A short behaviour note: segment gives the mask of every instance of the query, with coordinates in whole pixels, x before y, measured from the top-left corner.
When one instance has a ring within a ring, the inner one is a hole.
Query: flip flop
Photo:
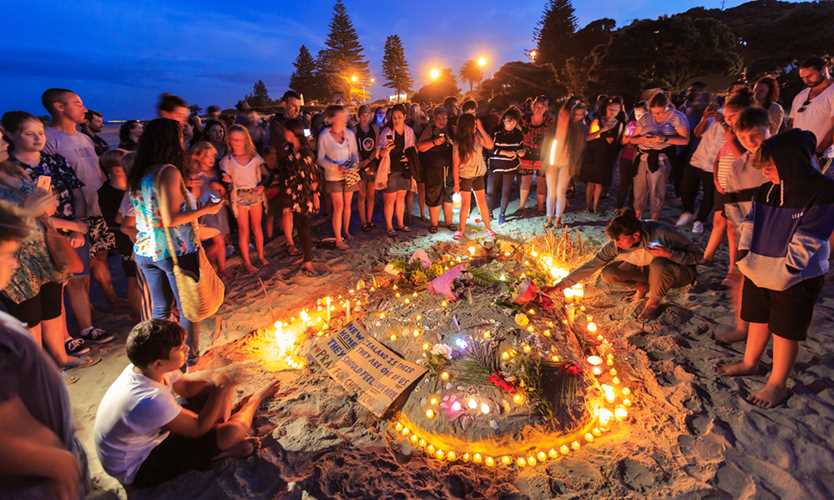
[[[428,231],[430,232],[428,233],[434,234],[438,232],[438,226],[434,225],[436,226],[431,226]]]
[[[78,357],[76,361],[70,361],[63,365],[62,368],[65,371],[80,368],[87,368],[98,364],[102,361],[102,357]]]

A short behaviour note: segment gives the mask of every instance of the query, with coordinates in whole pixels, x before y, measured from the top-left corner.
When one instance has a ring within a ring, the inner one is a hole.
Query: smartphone
[[[39,176],[36,181],[36,187],[41,190],[46,192],[50,192],[51,188],[51,176]]]
[[[221,198],[214,193],[210,193],[212,194],[209,194],[209,199],[212,204],[216,204],[221,202],[222,200],[222,198]]]
[[[663,246],[663,244],[661,242],[657,241],[652,241],[647,244],[648,249],[649,248],[662,248]]]
[[[307,128],[306,127],[303,131],[304,136],[307,138],[311,137],[311,129]]]
[[[393,140],[393,135],[388,133],[386,137],[387,141],[392,142]]]

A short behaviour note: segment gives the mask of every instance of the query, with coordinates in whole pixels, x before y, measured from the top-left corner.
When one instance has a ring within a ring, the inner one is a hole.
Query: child
[[[721,374],[732,376],[752,375],[758,372],[760,359],[772,335],[774,340],[772,367],[766,386],[746,398],[750,403],[763,408],[771,408],[784,403],[788,396],[786,382],[797,355],[800,341],[804,340],[812,318],[815,303],[822,289],[825,275],[829,268],[829,239],[834,229],[834,182],[816,170],[813,157],[816,141],[812,133],[795,129],[764,141],[756,156],[753,166],[760,168],[769,182],[760,187],[754,198],[752,209],[742,225],[739,250],[746,255],[737,264],[744,277],[741,307],[741,319],[750,322],[743,362],[725,365],[719,368]]]
[[[264,188],[261,183],[264,160],[258,153],[246,127],[234,124],[229,130],[228,139],[229,154],[220,160],[220,168],[224,175],[224,181],[231,185],[231,201],[238,225],[238,241],[242,259],[246,270],[251,273],[257,272],[257,268],[252,264],[249,247],[250,231],[254,237],[257,254],[262,265],[266,265],[267,261],[264,254],[264,238],[262,225],[263,207],[265,203]]]
[[[489,165],[490,169],[489,186],[492,200],[491,209],[500,207],[498,219],[498,224],[504,224],[506,211],[509,204],[513,180],[519,169],[520,160],[524,155],[524,135],[520,127],[522,117],[521,112],[514,106],[507,109],[501,119],[502,126],[497,128],[493,135],[494,148],[489,156]]]
[[[119,149],[104,152],[100,158],[100,164],[108,179],[106,183],[98,190],[98,201],[103,216],[109,228],[113,230],[116,240],[116,249],[121,258],[122,268],[127,280],[127,299],[131,314],[131,318],[135,321],[140,321],[142,312],[142,294],[138,284],[136,264],[133,260],[133,243],[127,235],[121,231],[120,223],[117,219],[118,211],[127,190],[127,171],[124,161],[127,151]]]
[[[193,181],[189,187],[197,200],[198,207],[206,206],[210,203],[216,203],[225,198],[225,188],[217,176],[215,165],[216,150],[212,144],[206,141],[200,141],[193,146],[189,152],[188,167],[190,180]],[[222,276],[226,276],[226,239],[230,231],[228,221],[226,208],[214,215],[208,215],[201,217],[200,224],[206,227],[216,229],[219,233],[208,239],[209,244],[205,246],[207,255],[212,262],[217,272]]]
[[[124,484],[140,488],[162,483],[190,470],[208,468],[213,460],[222,456],[245,457],[254,452],[255,440],[248,437],[255,412],[263,400],[273,396],[278,386],[277,381],[252,394],[241,406],[237,413],[230,415],[236,386],[235,375],[229,368],[184,374],[179,370],[185,363],[188,352],[185,332],[178,324],[165,320],[151,320],[137,324],[127,337],[126,350],[130,363],[108,389],[101,401],[96,415],[94,435],[96,450],[104,470]],[[206,402],[198,413],[183,407],[176,400],[177,395],[186,398],[200,398]]]
[[[493,141],[474,114],[462,114],[458,122],[457,139],[453,146],[453,160],[454,192],[461,194],[461,202],[459,230],[452,235],[455,240],[460,240],[464,237],[471,204],[471,198],[470,194],[474,194],[477,206],[485,225],[487,235],[490,239],[496,237],[490,226],[490,214],[487,204],[484,181],[486,169],[483,153],[484,148],[493,149]]]

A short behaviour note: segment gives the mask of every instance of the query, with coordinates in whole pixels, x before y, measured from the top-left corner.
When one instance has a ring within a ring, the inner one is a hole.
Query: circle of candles
[[[537,464],[537,460],[536,459],[533,455],[529,455],[527,458],[527,464],[530,466],[534,466]]]
[[[597,366],[601,365],[603,361],[601,357],[596,355],[592,355],[587,358],[587,362],[592,366]]]
[[[463,462],[469,462],[471,458],[470,454],[467,452],[465,452],[462,456],[461,458]]]
[[[540,462],[545,462],[547,458],[547,454],[543,451],[539,451],[536,456],[537,460]]]
[[[456,402],[453,402],[451,407],[454,412],[459,412],[462,410],[462,406],[460,402],[458,401],[454,401]]]
[[[522,468],[526,466],[527,464],[527,462],[525,458],[523,457],[518,457],[516,461],[516,465],[520,468]]]
[[[568,455],[570,451],[570,448],[566,445],[564,444],[560,447],[559,452],[563,455]]]
[[[559,455],[556,449],[552,448],[550,448],[547,454],[549,458],[553,459],[558,458]]]
[[[446,455],[447,460],[451,462],[451,461],[455,461],[457,458],[457,456],[455,452],[450,450]]]
[[[489,414],[490,412],[490,408],[488,404],[486,403],[481,403],[480,408],[481,413],[485,415]]]
[[[477,452],[472,456],[472,461],[477,464],[478,464],[482,463],[483,459],[481,454]]]
[[[512,463],[512,458],[509,456],[505,455],[501,457],[501,460],[502,464],[507,465],[511,465]]]
[[[571,443],[571,447],[573,450],[577,450],[580,449],[581,445],[579,441],[575,440]]]
[[[440,376],[441,380],[446,381],[450,380],[450,376],[448,372],[445,371],[440,374]]]
[[[427,409],[425,413],[426,417],[430,419],[434,418],[435,414],[434,410],[430,409]]]
[[[589,432],[584,435],[585,440],[590,443],[591,442],[595,439],[594,438],[593,433]]]
[[[469,409],[474,410],[478,408],[478,401],[473,398],[469,398],[467,401],[467,405]]]
[[[525,398],[524,394],[520,392],[516,392],[513,396],[513,402],[518,405],[521,405],[525,402]]]
[[[485,460],[485,464],[489,467],[491,467],[495,466],[495,461],[493,457],[489,456],[487,456]]]

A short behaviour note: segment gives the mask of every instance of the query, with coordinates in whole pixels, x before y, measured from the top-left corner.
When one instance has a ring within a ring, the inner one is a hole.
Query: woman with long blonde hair
[[[258,153],[246,127],[234,124],[229,130],[227,137],[228,154],[221,159],[220,168],[223,173],[223,180],[231,186],[231,202],[238,226],[238,241],[243,262],[246,269],[251,273],[257,272],[257,268],[252,263],[249,251],[250,230],[254,238],[257,254],[262,265],[266,265],[267,261],[264,254],[264,238],[262,224],[264,201],[264,188],[261,183],[264,160]]]

